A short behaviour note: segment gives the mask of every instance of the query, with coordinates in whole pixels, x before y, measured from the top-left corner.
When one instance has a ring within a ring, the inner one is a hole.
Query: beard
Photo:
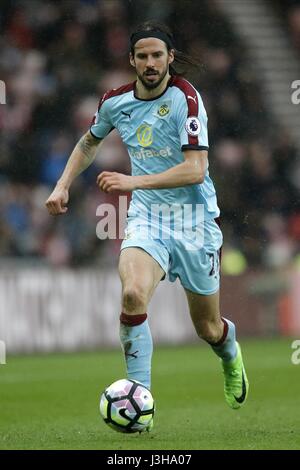
[[[138,74],[137,72],[137,75],[139,79],[142,83],[145,88],[149,90],[152,90],[158,87],[161,83],[165,77],[168,71],[168,67],[166,67],[166,69],[160,74],[156,71],[154,72],[153,70],[153,74],[158,78],[154,81],[147,80],[147,72],[149,75],[150,71],[149,70],[145,72],[143,73],[145,74]]]

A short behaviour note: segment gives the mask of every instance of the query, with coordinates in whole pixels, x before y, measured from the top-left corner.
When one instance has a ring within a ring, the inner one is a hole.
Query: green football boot
[[[140,435],[142,433],[148,432],[152,432],[151,431],[153,428],[154,424],[153,417],[150,422],[143,430],[139,431]]]
[[[152,428],[153,430],[154,422],[153,417],[146,429],[147,432],[151,432]]]
[[[231,408],[236,409],[240,408],[246,401],[248,393],[249,388],[249,384],[244,367],[243,362],[240,345],[236,341],[237,351],[237,356],[233,360],[228,362],[222,361],[221,360],[222,364],[224,376],[224,392],[226,401]]]

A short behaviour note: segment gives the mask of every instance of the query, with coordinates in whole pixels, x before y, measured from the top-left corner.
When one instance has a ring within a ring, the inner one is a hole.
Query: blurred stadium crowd
[[[44,203],[60,175],[75,143],[88,128],[101,96],[106,90],[134,80],[134,72],[128,62],[128,41],[130,29],[136,22],[152,18],[167,22],[174,30],[178,48],[200,59],[202,65],[189,76],[202,95],[209,116],[210,170],[216,185],[221,209],[225,244],[242,252],[250,266],[280,266],[288,263],[299,250],[300,234],[300,220],[299,181],[294,178],[297,153],[287,131],[278,129],[265,107],[257,76],[239,39],[235,37],[227,20],[218,12],[212,1],[203,2],[159,0],[77,0],[47,1],[34,0],[12,1],[1,0],[0,78],[7,85],[7,105],[0,105],[0,257],[16,257],[20,260],[59,266],[76,266],[115,262],[118,255],[119,241],[101,241],[96,236],[96,207],[103,202],[117,202],[118,195],[104,195],[96,188],[96,176],[102,169],[130,172],[129,158],[117,134],[112,132],[103,145],[95,162],[73,185],[68,214],[58,218],[48,216]],[[300,52],[300,12],[291,1],[287,25]]]
[[[283,19],[291,40],[292,44],[298,51],[300,58],[300,0],[274,0],[275,6],[278,8],[280,15]]]

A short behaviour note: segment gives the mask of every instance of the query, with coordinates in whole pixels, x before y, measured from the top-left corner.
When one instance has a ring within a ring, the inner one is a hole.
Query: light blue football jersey
[[[135,94],[135,82],[105,93],[101,100],[90,129],[91,135],[102,140],[113,128],[117,129],[127,149],[131,161],[132,175],[146,175],[164,172],[170,168],[184,161],[183,149],[208,150],[207,115],[200,95],[188,81],[178,76],[172,76],[165,91],[159,96],[153,99],[145,100],[137,98]],[[210,219],[218,217],[220,212],[218,208],[215,189],[207,168],[204,182],[200,184],[186,185],[181,187],[164,189],[138,190],[133,191],[128,216],[135,216],[138,210],[140,216],[141,206],[151,211],[151,205],[165,203],[169,205],[200,204],[204,206],[204,219]]]

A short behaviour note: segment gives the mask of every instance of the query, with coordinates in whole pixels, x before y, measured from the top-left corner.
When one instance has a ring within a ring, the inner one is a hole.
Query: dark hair
[[[184,75],[189,72],[191,68],[199,68],[200,64],[197,60],[190,56],[178,50],[174,47],[174,61],[169,67],[169,71],[171,75]],[[171,30],[168,26],[163,23],[159,22],[155,20],[149,20],[138,25],[132,32],[131,37],[136,34],[145,31],[158,31],[166,34],[169,39],[171,44],[175,43],[173,34]],[[166,46],[169,52],[172,48],[166,42]],[[134,57],[134,46],[131,45],[131,52]]]

